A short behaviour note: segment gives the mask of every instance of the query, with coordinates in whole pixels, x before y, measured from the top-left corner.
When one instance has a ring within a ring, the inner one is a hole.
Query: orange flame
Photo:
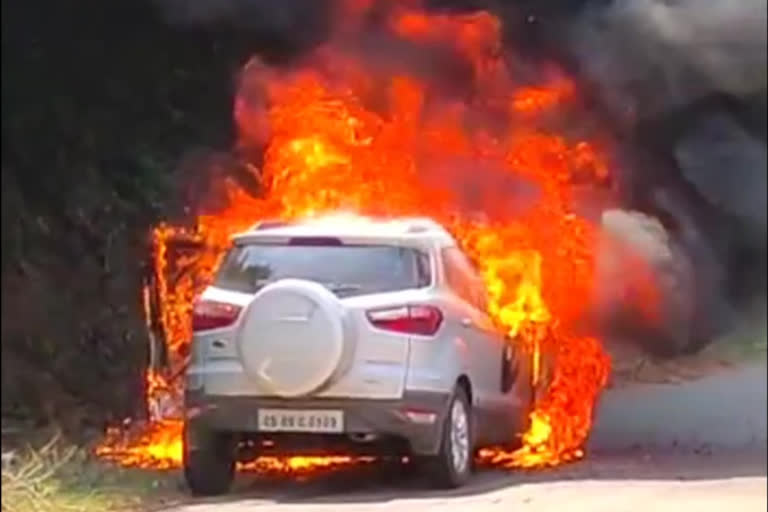
[[[548,83],[520,86],[514,82],[502,56],[499,21],[487,12],[468,14],[432,14],[420,9],[417,2],[389,2],[386,25],[393,36],[418,47],[443,47],[469,63],[472,98],[454,97],[416,71],[379,66],[334,38],[297,68],[281,72],[254,59],[245,66],[235,108],[242,148],[266,146],[260,178],[265,188],[263,197],[254,197],[233,183],[227,183],[227,206],[218,212],[199,216],[195,230],[162,224],[153,231],[156,283],[162,309],[160,320],[172,360],[180,364],[191,333],[189,317],[193,298],[208,284],[231,235],[267,218],[296,219],[342,210],[373,216],[429,216],[446,225],[479,268],[487,287],[490,314],[502,331],[536,358],[545,350],[554,355],[554,376],[531,416],[531,425],[518,451],[484,450],[480,458],[491,463],[522,467],[554,465],[579,458],[592,423],[594,403],[607,378],[610,363],[597,339],[578,335],[575,326],[591,303],[594,280],[595,227],[574,213],[574,186],[605,181],[609,166],[595,141],[572,139],[544,127],[543,117],[567,108],[577,87],[564,76],[556,76]],[[127,465],[170,467],[180,464],[179,422],[156,421],[136,439],[123,442],[109,436],[98,452]],[[343,458],[260,459],[243,467],[262,470],[299,471],[360,461]],[[339,39],[363,34],[365,13],[375,1],[355,1],[352,18],[339,28]],[[148,400],[155,405],[163,394],[179,397],[181,391],[152,369],[148,375]],[[195,239],[198,248],[183,255],[172,250],[174,238]]]
[[[182,422],[177,420],[159,420],[149,424],[132,435],[121,429],[109,429],[106,438],[96,449],[96,454],[108,460],[113,460],[125,467],[133,467],[150,468],[160,470],[178,468],[182,462]],[[362,464],[374,461],[372,457],[336,455],[328,456],[260,457],[238,465],[238,470],[263,474],[289,475],[296,476],[311,474],[320,469],[332,469],[353,464]]]

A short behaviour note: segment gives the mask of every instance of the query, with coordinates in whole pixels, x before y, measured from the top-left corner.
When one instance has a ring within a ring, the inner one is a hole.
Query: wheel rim
[[[456,473],[462,473],[465,471],[469,461],[469,424],[466,410],[463,403],[459,400],[455,400],[451,410],[450,433],[452,462]]]

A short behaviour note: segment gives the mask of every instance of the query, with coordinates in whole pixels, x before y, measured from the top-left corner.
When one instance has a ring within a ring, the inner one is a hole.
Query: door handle
[[[461,325],[466,328],[471,327],[473,324],[472,320],[470,318],[466,317],[461,319]]]

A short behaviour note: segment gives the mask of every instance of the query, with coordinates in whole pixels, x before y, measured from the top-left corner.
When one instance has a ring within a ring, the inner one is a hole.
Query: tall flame
[[[292,70],[272,69],[255,58],[245,66],[234,109],[242,148],[266,146],[260,171],[264,195],[256,198],[232,182],[227,182],[227,207],[198,217],[195,230],[163,224],[153,231],[157,294],[162,308],[160,325],[168,343],[170,360],[180,365],[191,333],[189,315],[193,298],[207,285],[231,236],[262,219],[298,219],[343,210],[371,216],[428,216],[446,225],[479,268],[488,290],[488,313],[512,343],[520,343],[536,363],[544,353],[554,356],[554,373],[543,396],[536,403],[520,450],[487,449],[480,455],[486,462],[521,467],[553,465],[579,458],[590,429],[595,401],[608,376],[609,361],[597,339],[580,335],[575,328],[592,300],[595,260],[595,227],[575,213],[575,187],[580,184],[598,185],[607,179],[609,166],[598,143],[557,133],[551,124],[577,97],[576,85],[565,76],[547,71],[550,80],[533,85],[516,83],[506,63],[500,41],[500,22],[487,11],[469,14],[432,14],[411,1],[387,2],[385,25],[388,36],[417,49],[444,49],[458,61],[469,63],[465,77],[473,94],[461,96],[444,91],[449,87],[414,66],[371,59],[348,42],[364,35],[366,15],[375,2],[358,0],[349,3],[336,37]],[[137,439],[126,441],[109,436],[98,452],[129,465],[178,466],[181,452],[178,421],[157,421]],[[148,372],[148,399],[155,409],[162,397],[179,398],[181,389],[163,374]],[[282,463],[263,461],[250,467],[309,468],[326,465],[329,459],[299,459]],[[190,254],[174,254],[171,241],[180,237],[193,238],[198,244]]]

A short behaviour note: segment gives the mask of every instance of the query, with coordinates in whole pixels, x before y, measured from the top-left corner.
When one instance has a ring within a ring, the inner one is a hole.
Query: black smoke
[[[621,141],[623,161],[618,171],[626,209],[644,212],[660,220],[670,239],[658,243],[658,253],[676,254],[674,268],[689,268],[693,279],[680,279],[681,273],[663,281],[688,281],[684,290],[670,288],[665,295],[685,304],[689,340],[672,344],[696,350],[741,319],[740,313],[756,299],[765,300],[766,281],[766,0],[724,0],[713,2],[690,0],[598,0],[569,2],[518,2],[518,8],[507,5],[511,41],[545,58],[554,58],[582,80],[594,108]],[[668,341],[661,341],[662,352]],[[650,337],[663,338],[660,332]]]
[[[725,0],[714,2],[687,0],[621,0],[605,5],[588,5],[569,24],[565,41],[580,65],[581,73],[593,83],[607,110],[617,119],[640,131],[647,138],[653,138],[648,132],[660,129],[654,149],[667,152],[683,175],[710,204],[744,220],[764,241],[766,226],[766,138],[765,124],[766,72],[766,0]]]
[[[678,243],[682,245],[695,270],[696,325],[703,328],[702,337],[728,327],[734,311],[743,308],[754,296],[765,296],[766,212],[766,0],[725,0],[714,2],[687,0],[626,0],[590,5],[569,20],[565,41],[582,74],[593,86],[603,108],[621,132],[627,134],[629,153],[627,185],[630,204],[659,217]]]

